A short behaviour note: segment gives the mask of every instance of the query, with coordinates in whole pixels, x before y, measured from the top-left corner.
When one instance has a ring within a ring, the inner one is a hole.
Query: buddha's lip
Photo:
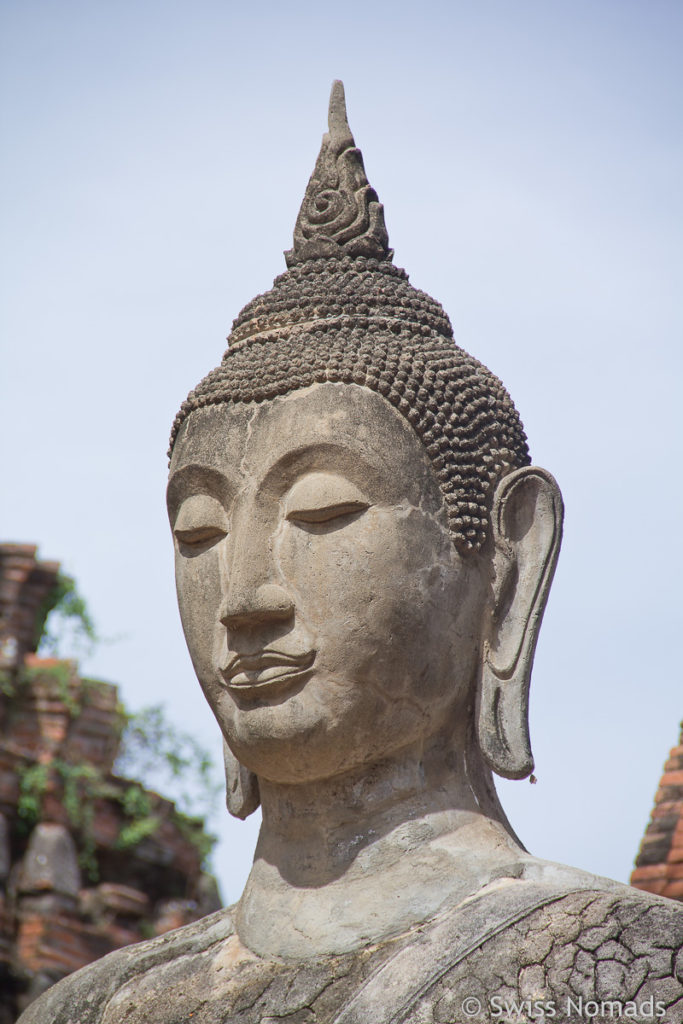
[[[314,650],[295,655],[269,649],[254,654],[233,656],[221,672],[229,689],[234,689],[246,695],[249,691],[262,692],[266,689],[279,688],[280,684],[297,676],[311,667],[316,655]]]

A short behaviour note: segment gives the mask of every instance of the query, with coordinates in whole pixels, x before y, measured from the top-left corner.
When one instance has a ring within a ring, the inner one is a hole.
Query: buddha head
[[[491,797],[490,772],[521,779],[533,770],[528,728],[528,688],[536,639],[559,549],[562,524],[562,499],[551,474],[531,466],[523,426],[505,387],[489,370],[455,344],[449,320],[439,303],[412,287],[405,272],[393,266],[381,203],[369,183],[347,122],[343,88],[337,81],[331,92],[329,126],[297,222],[285,272],[237,316],[222,363],[190,393],[172,425],[168,503],[175,545],[177,586],[182,623],[197,676],[224,735],[229,809],[242,818],[258,805],[258,778],[295,784],[371,767],[404,747],[438,744],[441,756],[463,766],[482,806]]]

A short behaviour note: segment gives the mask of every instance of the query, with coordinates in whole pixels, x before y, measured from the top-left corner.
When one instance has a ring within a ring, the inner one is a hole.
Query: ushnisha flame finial
[[[289,268],[306,260],[329,257],[352,256],[371,257],[380,260],[391,260],[394,252],[389,247],[383,209],[376,192],[368,183],[361,152],[356,146],[348,123],[343,83],[337,79],[332,85],[328,118],[329,132],[325,134],[315,168],[309,181],[295,227],[293,248],[284,254]]]

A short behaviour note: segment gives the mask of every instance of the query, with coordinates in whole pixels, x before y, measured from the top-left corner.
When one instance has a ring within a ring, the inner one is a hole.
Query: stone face
[[[239,314],[223,364],[190,393],[174,425],[168,497],[181,619],[196,674],[224,737],[229,810],[243,818],[261,802],[264,820],[251,874],[237,907],[109,957],[51,990],[22,1017],[22,1024],[157,1024],[192,1020],[194,1024],[382,1024],[539,1019],[583,1020],[622,1000],[616,1015],[636,1020],[682,1020],[683,986],[676,973],[683,936],[683,911],[674,903],[534,857],[522,848],[498,803],[491,773],[520,778],[533,770],[526,708],[534,648],[560,545],[563,512],[560,491],[548,472],[529,465],[522,425],[500,381],[455,346],[439,304],[411,288],[393,267],[377,196],[370,188],[346,122],[341,90],[334,87],[327,135],[297,225],[289,272]]]
[[[209,701],[236,756],[263,780],[296,783],[324,778],[376,762],[387,751],[417,740],[457,703],[464,713],[476,657],[474,638],[482,610],[484,585],[474,565],[462,559],[452,545],[438,491],[423,451],[407,424],[377,395],[355,386],[325,384],[261,405],[241,404],[228,419],[220,406],[194,415],[177,443],[170,486],[171,508],[177,540],[177,578],[184,626],[193,659]],[[213,483],[235,495],[230,517],[211,491]],[[458,658],[462,664],[462,693],[454,693],[451,667]],[[393,587],[376,586],[389,570],[394,574]]]

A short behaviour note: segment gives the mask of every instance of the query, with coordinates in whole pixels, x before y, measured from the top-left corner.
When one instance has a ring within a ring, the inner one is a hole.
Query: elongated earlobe
[[[260,806],[260,797],[257,776],[241,764],[224,740],[223,748],[226,784],[226,805],[231,815],[244,820]]]
[[[495,547],[494,561],[493,608],[487,635],[484,639],[482,676],[478,702],[477,724],[480,747],[490,767],[501,776],[518,779],[530,774],[534,766],[529,734],[528,701],[530,679],[537,638],[555,568],[561,541],[563,517],[562,497],[554,478],[545,470],[535,467],[524,467],[509,474],[499,483],[492,509],[492,528]]]

